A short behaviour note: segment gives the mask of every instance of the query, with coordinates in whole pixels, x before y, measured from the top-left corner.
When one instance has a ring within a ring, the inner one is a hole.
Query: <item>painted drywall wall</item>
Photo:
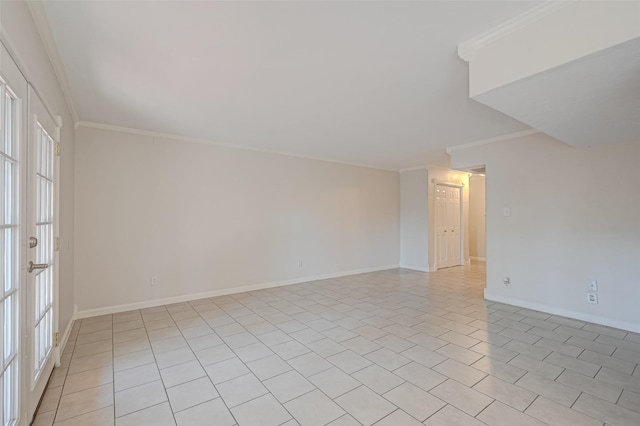
[[[71,321],[74,313],[74,162],[74,123],[64,96],[26,2],[18,1],[16,2],[0,2],[0,26],[2,30],[2,42],[7,45],[16,62],[53,114],[60,115],[63,121],[60,140],[62,151],[60,162],[60,225],[59,229],[61,245],[59,256],[59,333],[64,333]]]
[[[428,249],[429,259],[429,267],[431,271],[437,270],[437,256],[435,244],[435,185],[434,180],[451,182],[463,185],[462,196],[462,211],[463,245],[464,249],[463,256],[465,262],[469,260],[469,189],[469,173],[435,166],[429,166],[428,171],[428,225],[429,245]]]
[[[477,260],[482,261],[486,260],[486,243],[485,220],[485,193],[486,181],[485,176],[473,175],[469,179],[469,253],[471,260]]]
[[[429,272],[428,255],[428,172],[426,167],[419,169],[400,172],[400,239],[401,243],[400,254],[400,267]]]
[[[394,172],[177,140],[163,139],[137,134],[81,127],[76,134],[76,277],[79,310],[86,315],[129,307],[133,304],[214,292],[232,292],[251,286],[286,282],[350,271],[397,267],[399,259],[399,177]],[[150,286],[151,276],[158,276],[158,286]]]
[[[587,149],[573,148],[543,134],[537,134],[516,139],[454,151],[452,155],[452,167],[468,167],[486,164],[487,176],[487,281],[486,298],[630,330],[640,332],[640,287],[638,283],[637,263],[640,256],[640,197],[636,176],[640,157],[640,142],[614,144]],[[598,280],[598,304],[587,304],[587,280]],[[511,277],[511,287],[503,286],[502,279],[506,276]],[[503,208],[510,208],[510,216],[503,216]]]

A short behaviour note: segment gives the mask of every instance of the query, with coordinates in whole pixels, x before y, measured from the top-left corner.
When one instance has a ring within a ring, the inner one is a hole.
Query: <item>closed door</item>
[[[435,214],[436,236],[436,254],[437,252],[436,260],[438,268],[445,267],[448,263],[448,242],[449,244],[446,220],[446,212],[447,208],[446,195],[447,186],[436,185],[435,192],[435,208],[436,206]]]
[[[57,330],[57,255],[55,248],[57,230],[58,159],[56,152],[60,126],[52,117],[24,77],[4,46],[0,43],[0,419],[2,426],[27,425],[31,420],[59,354],[55,346],[55,337]]]
[[[461,213],[460,215],[461,207],[460,198],[461,188],[449,187],[447,195],[447,203],[448,237],[449,241],[447,245],[448,251],[449,266],[456,266],[461,264],[461,257],[460,253],[461,249]]]
[[[21,366],[20,316],[22,301],[20,265],[20,239],[21,235],[20,220],[20,176],[21,156],[19,139],[21,132],[21,95],[26,94],[26,83],[13,63],[7,60],[6,51],[2,47],[0,67],[0,268],[0,370],[0,420],[3,425],[11,425],[21,420],[20,410]]]
[[[457,266],[461,264],[461,188],[444,185],[436,185],[435,192],[435,196],[436,216],[435,220],[436,228],[436,240],[437,264],[438,268]]]
[[[31,374],[27,399],[27,415],[29,419],[34,412],[56,362],[57,300],[57,274],[56,237],[58,163],[57,158],[58,145],[57,140],[59,131],[58,127],[36,94],[32,90],[29,94],[30,116],[28,150],[27,195],[27,242],[26,253],[28,316],[27,322],[29,345],[28,361],[30,365]]]

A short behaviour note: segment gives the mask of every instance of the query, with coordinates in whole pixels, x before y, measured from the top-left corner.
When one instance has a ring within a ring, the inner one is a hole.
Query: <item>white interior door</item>
[[[13,425],[24,421],[21,411],[20,395],[22,371],[20,330],[23,294],[20,266],[21,214],[23,210],[20,206],[21,176],[21,152],[20,139],[24,129],[22,125],[23,105],[26,105],[26,82],[4,48],[0,45],[0,227],[0,324],[0,420],[3,425]]]
[[[436,185],[435,190],[435,213],[437,268],[443,268],[461,265],[461,188],[447,185]]]
[[[27,186],[27,216],[26,223],[27,235],[26,250],[28,317],[27,323],[30,347],[28,357],[31,373],[27,401],[27,419],[32,417],[58,356],[56,348],[55,335],[57,331],[57,262],[56,243],[57,227],[58,159],[57,155],[59,132],[59,128],[35,93],[29,91],[29,105],[30,121],[29,126]]]
[[[436,260],[438,268],[446,267],[448,263],[448,235],[446,223],[447,218],[446,209],[447,209],[446,196],[446,186],[440,185],[436,185],[435,190],[435,213],[436,235],[436,254],[437,252]]]
[[[448,256],[450,262],[448,266],[454,266],[461,265],[461,191],[462,189],[458,187],[448,187],[447,200],[447,217],[449,222],[448,225],[448,237],[449,241],[447,247],[449,251]]]

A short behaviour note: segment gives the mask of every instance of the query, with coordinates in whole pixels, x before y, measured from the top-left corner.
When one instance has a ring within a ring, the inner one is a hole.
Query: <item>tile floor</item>
[[[482,300],[485,268],[481,265],[452,268],[429,274],[399,269],[288,286],[104,316],[77,321],[64,353],[62,366],[54,371],[34,425],[220,425],[421,425],[640,425],[640,335],[574,320]]]

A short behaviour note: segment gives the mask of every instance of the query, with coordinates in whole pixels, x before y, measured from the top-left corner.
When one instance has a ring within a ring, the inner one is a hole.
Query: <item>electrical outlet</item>
[[[510,277],[504,277],[503,280],[503,284],[507,287],[511,287]]]
[[[593,304],[598,304],[598,298],[596,293],[588,293],[587,295],[587,299],[588,303]]]
[[[156,276],[152,276],[150,281],[150,285],[153,286],[157,286],[158,284],[158,277]]]
[[[598,282],[595,280],[592,280],[588,281],[588,290],[591,292],[597,292],[598,290]]]
[[[298,260],[298,267],[301,268],[302,268],[303,264],[303,261],[302,260]]]

